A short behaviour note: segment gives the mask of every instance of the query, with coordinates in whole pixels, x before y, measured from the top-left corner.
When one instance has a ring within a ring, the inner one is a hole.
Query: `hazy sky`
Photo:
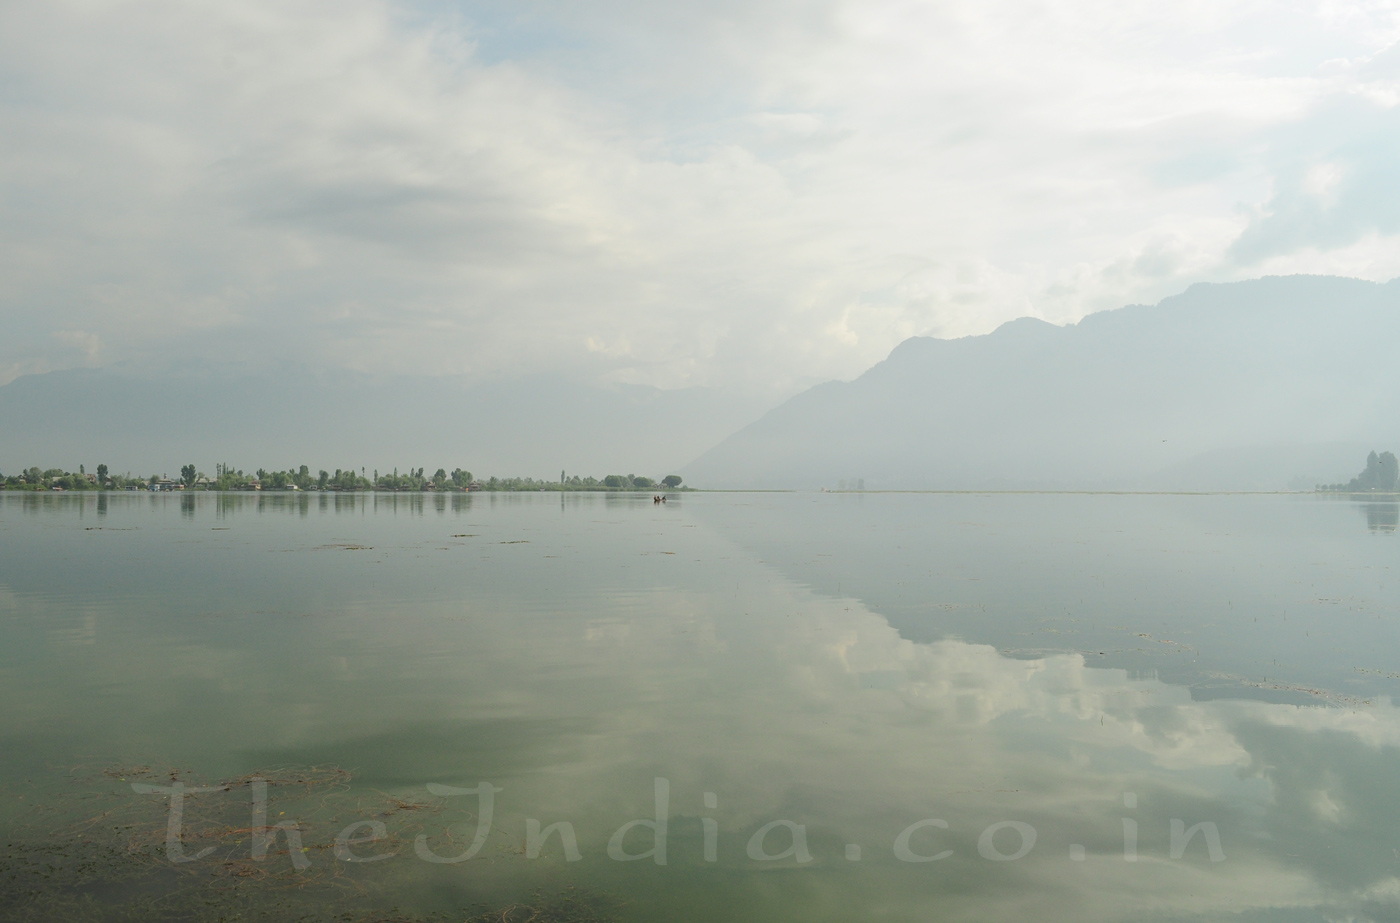
[[[1023,313],[1060,322],[1128,302],[1154,301],[1195,281],[1321,271],[1381,280],[1400,274],[1400,1],[896,2],[383,2],[379,0],[247,0],[213,3],[0,0],[0,383],[29,371],[175,356],[194,360],[280,357],[367,370],[472,373],[562,371],[665,386],[719,384],[773,390],[858,373],[910,334],[976,334]]]

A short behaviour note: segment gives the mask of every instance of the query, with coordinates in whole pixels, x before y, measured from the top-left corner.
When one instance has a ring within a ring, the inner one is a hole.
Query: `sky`
[[[1125,303],[1155,302],[1194,283],[1291,273],[1332,273],[1386,281],[1400,266],[1400,0],[1358,2],[1065,0],[589,2],[402,0],[245,0],[230,4],[129,0],[0,1],[0,379],[69,367],[277,360],[392,374],[522,375],[545,373],[669,388],[708,386],[781,394],[824,379],[854,377],[910,335],[965,336],[1025,314],[1060,324]]]

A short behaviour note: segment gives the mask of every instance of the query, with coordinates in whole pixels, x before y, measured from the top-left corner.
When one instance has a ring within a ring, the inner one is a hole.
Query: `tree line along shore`
[[[681,477],[673,474],[658,478],[635,475],[569,476],[562,470],[558,481],[523,477],[490,477],[481,481],[466,470],[458,467],[450,472],[442,468],[428,476],[422,467],[401,473],[395,468],[390,474],[364,468],[311,471],[307,465],[281,470],[259,469],[251,474],[224,464],[217,465],[212,478],[192,464],[182,466],[176,479],[160,473],[147,476],[112,473],[106,464],[99,464],[91,473],[81,464],[77,472],[31,467],[15,475],[0,474],[0,489],[37,491],[166,490],[213,491],[458,491],[629,491],[684,490]]]
[[[1391,452],[1387,451],[1378,454],[1374,449],[1368,456],[1366,468],[1348,483],[1318,484],[1315,490],[1331,492],[1372,492],[1393,493],[1400,489],[1400,460]]]

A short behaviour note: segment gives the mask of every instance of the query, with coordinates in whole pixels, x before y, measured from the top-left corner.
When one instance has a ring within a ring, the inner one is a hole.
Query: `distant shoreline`
[[[8,485],[0,484],[0,491],[21,494],[44,494],[63,493],[89,495],[122,495],[131,494],[174,495],[217,494],[242,495],[317,495],[325,494],[354,495],[382,494],[471,495],[505,493],[573,493],[660,495],[701,492],[692,487],[624,488],[594,487],[479,488],[411,489],[374,488],[356,489],[284,488],[224,489],[199,487],[191,488],[178,487],[170,488],[128,487],[121,488],[99,487],[76,488]]]
[[[162,473],[142,476],[112,472],[106,464],[98,464],[92,473],[81,464],[77,472],[31,467],[11,476],[0,476],[0,489],[33,492],[231,492],[341,493],[366,492],[423,493],[512,492],[625,492],[648,493],[684,490],[682,476],[672,474],[655,478],[633,474],[611,474],[601,478],[560,473],[559,480],[492,476],[481,480],[465,469],[439,469],[429,476],[424,468],[382,473],[376,468],[369,478],[367,468],[312,472],[308,465],[282,470],[258,469],[250,474],[222,463],[215,466],[215,476],[208,477],[193,464],[181,466],[178,479]]]
[[[1143,496],[1317,496],[1338,499],[1372,499],[1400,501],[1400,492],[1361,491],[1243,490],[1092,490],[1018,489],[888,489],[842,490],[800,488],[697,488],[688,486],[673,488],[608,488],[604,487],[460,489],[309,489],[275,488],[222,490],[211,488],[176,488],[166,489],[134,488],[100,488],[74,489],[0,485],[0,492],[48,495],[56,494],[107,495],[147,494],[152,495],[186,495],[209,494],[247,496],[251,495],[302,496],[331,494],[338,495],[454,495],[564,493],[652,496],[682,494],[822,494],[846,496],[883,495]]]

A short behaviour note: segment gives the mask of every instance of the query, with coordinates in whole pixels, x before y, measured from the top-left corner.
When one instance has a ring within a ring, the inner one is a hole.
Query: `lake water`
[[[1400,920],[1400,709],[1400,547],[1396,504],[1314,496],[866,494],[679,494],[661,507],[644,497],[582,495],[48,495],[0,493],[0,821],[4,826],[0,918],[6,920],[557,920],[793,921],[910,920]]]

